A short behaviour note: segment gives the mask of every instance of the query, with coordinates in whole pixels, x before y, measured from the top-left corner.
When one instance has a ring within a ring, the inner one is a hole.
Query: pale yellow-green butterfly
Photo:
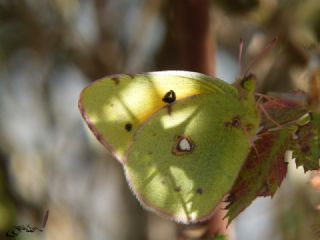
[[[213,214],[218,204],[230,190],[246,158],[251,146],[249,139],[255,136],[259,123],[259,115],[255,103],[253,82],[249,79],[243,81],[241,86],[235,87],[221,80],[197,73],[182,71],[166,71],[132,75],[117,75],[106,77],[93,83],[82,91],[79,101],[79,107],[83,117],[92,131],[100,142],[111,151],[123,166],[130,187],[142,205],[158,214],[182,223],[189,223],[205,220]]]

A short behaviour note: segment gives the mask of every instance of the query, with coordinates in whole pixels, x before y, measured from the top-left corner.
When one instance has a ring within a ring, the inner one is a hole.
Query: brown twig
[[[213,76],[215,75],[215,53],[213,37],[210,31],[210,16],[209,12],[210,8],[210,0],[175,0],[175,24],[179,50],[181,58],[181,65],[184,70],[187,70],[199,72]],[[221,207],[212,217],[207,223],[207,229],[206,236],[214,236],[218,234],[227,234],[226,227],[228,223],[224,220],[225,212],[224,207],[221,202]]]
[[[214,76],[214,67],[215,63],[213,43],[210,31],[210,18],[209,14],[210,2],[209,0],[175,0],[175,15],[176,31],[182,66],[185,70],[195,71]]]

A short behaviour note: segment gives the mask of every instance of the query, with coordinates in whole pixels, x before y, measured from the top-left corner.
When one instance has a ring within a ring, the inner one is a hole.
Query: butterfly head
[[[255,75],[251,74],[248,75],[244,77],[240,81],[240,87],[249,93],[254,93],[256,89],[256,79]]]

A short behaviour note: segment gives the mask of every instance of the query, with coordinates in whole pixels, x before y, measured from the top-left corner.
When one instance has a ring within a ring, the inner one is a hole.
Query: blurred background
[[[45,232],[22,233],[15,239],[78,240],[86,239],[135,240],[175,240],[179,230],[176,224],[162,219],[143,210],[128,188],[120,165],[89,133],[78,111],[77,102],[80,91],[93,80],[115,73],[133,73],[172,69],[183,69],[181,49],[179,4],[185,4],[180,0],[0,0],[0,239],[6,239],[5,233],[17,225],[39,226],[46,210],[51,210]],[[320,67],[320,0],[214,0],[205,9],[209,13],[208,26],[209,30],[208,43],[210,50],[212,74],[232,84],[239,73],[238,54],[240,37],[245,41],[245,64],[256,55],[276,35],[279,39],[277,45],[250,69],[258,76],[258,87],[260,92],[286,92],[298,90],[308,92],[310,76]],[[310,174],[306,175],[290,161],[289,175],[273,199],[267,198],[257,200],[237,218],[231,227],[235,240],[273,239],[280,240],[320,239],[319,191],[309,185]],[[193,12],[186,17],[192,21]]]

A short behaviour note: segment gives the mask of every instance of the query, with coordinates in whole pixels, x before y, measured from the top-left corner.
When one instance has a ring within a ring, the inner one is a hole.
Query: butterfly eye
[[[249,92],[253,92],[255,90],[256,84],[256,78],[253,74],[249,74],[249,75],[243,78],[240,83],[241,87]]]
[[[171,90],[167,92],[162,99],[163,102],[168,103],[173,103],[176,99],[176,95],[174,91],[172,90]]]

